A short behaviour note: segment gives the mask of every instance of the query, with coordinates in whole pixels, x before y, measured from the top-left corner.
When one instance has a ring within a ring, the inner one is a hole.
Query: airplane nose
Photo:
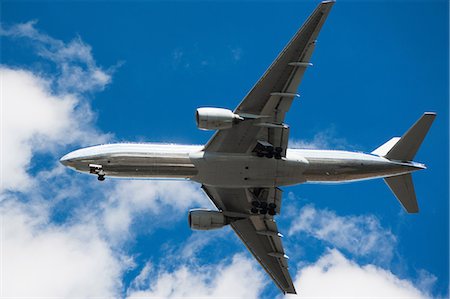
[[[65,166],[68,166],[69,162],[69,157],[68,157],[69,155],[68,154],[64,155],[64,156],[60,158],[59,162]]]

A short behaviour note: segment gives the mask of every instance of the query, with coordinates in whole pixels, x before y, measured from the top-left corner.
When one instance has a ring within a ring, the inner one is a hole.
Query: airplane
[[[437,114],[427,111],[402,137],[395,137],[370,153],[329,150],[301,149],[288,149],[289,126],[283,121],[294,99],[298,97],[297,91],[306,69],[312,65],[310,61],[318,35],[335,1],[323,1],[318,6],[234,111],[207,107],[197,109],[195,115],[197,127],[203,130],[216,130],[205,146],[189,145],[142,143],[122,143],[98,145],[80,149],[69,153],[60,159],[61,163],[78,171],[96,175],[101,182],[107,177],[136,178],[165,178],[188,179],[199,183],[218,210],[194,209],[189,211],[188,217],[190,228],[197,230],[218,229],[229,225],[284,294],[296,294],[282,242],[282,236],[278,230],[275,218],[281,212],[282,194],[280,187],[305,183],[348,182],[382,177],[408,214],[419,212],[411,172],[424,169],[426,165],[412,161]]]

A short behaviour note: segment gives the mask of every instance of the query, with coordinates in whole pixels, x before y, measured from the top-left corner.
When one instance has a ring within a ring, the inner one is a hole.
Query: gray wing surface
[[[280,211],[282,192],[279,188],[223,188],[207,186],[202,186],[202,188],[219,210],[223,210],[224,214],[237,219],[230,224],[233,229],[248,249],[281,290],[285,293],[296,293],[288,268],[287,257],[284,251],[281,239],[282,235],[278,231],[276,223],[272,215],[254,215],[249,213],[252,201],[258,200],[277,204],[277,215]]]
[[[319,5],[267,70],[234,111],[234,112],[244,119],[228,129],[218,130],[204,147],[204,152],[238,153],[250,153],[255,150],[258,143],[281,148],[281,156],[285,156],[289,137],[289,128],[284,122],[286,112],[290,109],[293,99],[298,96],[296,93],[305,71],[310,64],[310,59],[313,52],[318,34],[328,15],[334,2],[325,1]],[[205,192],[224,215],[233,219],[230,225],[248,249],[277,285],[285,293],[296,293],[288,268],[287,257],[284,251],[281,239],[274,217],[267,214],[263,215],[251,213],[252,201],[256,201],[276,204],[276,214],[280,213],[282,191],[277,188],[224,188],[212,186],[202,186]]]
[[[267,70],[234,111],[236,113],[249,119],[239,123],[228,129],[217,131],[205,146],[205,151],[237,153],[247,153],[253,150],[258,140],[262,140],[270,143],[275,147],[283,148],[282,156],[285,156],[289,135],[289,127],[284,124],[285,114],[289,109],[294,98],[298,97],[297,90],[306,69],[310,65],[310,59],[313,52],[318,34],[328,15],[334,2],[326,2],[319,4],[318,6]]]

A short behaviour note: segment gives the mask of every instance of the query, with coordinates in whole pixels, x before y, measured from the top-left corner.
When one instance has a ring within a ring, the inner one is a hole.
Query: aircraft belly
[[[373,160],[367,159],[341,159],[319,158],[308,158],[309,164],[309,168],[304,172],[305,178],[308,182],[344,182],[349,181],[362,180],[379,177],[383,177],[410,172],[412,170],[404,167],[404,166],[375,158]]]
[[[303,161],[282,159],[278,160],[273,158],[270,159],[263,157],[250,156],[245,154],[239,155],[233,154],[197,153],[190,156],[192,162],[198,170],[198,174],[191,179],[205,185],[227,187],[231,188],[242,187],[271,187],[298,184],[305,181],[302,174],[305,168],[305,162]]]
[[[89,172],[89,165],[92,164],[101,165],[107,176],[118,177],[154,178],[189,178],[197,174],[197,171],[195,167],[190,161],[187,155],[175,155],[161,154],[157,155],[127,154],[106,154],[94,157],[90,157],[77,161],[77,166],[74,167],[80,171]]]

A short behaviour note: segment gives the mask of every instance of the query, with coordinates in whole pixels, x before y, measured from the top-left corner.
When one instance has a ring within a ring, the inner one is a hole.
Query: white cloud
[[[373,215],[355,216],[338,216],[334,211],[316,209],[313,205],[307,205],[300,210],[299,216],[295,218],[289,230],[289,237],[299,233],[303,233],[333,245],[340,249],[344,249],[356,256],[367,256],[369,255],[379,262],[387,262],[391,261],[396,243],[396,237],[388,230],[383,228],[377,218]]]
[[[111,82],[111,74],[114,68],[105,71],[98,67],[93,57],[91,47],[83,42],[79,37],[75,38],[67,43],[49,36],[37,30],[34,26],[37,22],[31,20],[30,22],[17,24],[9,28],[4,28],[0,27],[0,35],[12,38],[26,39],[31,41],[39,56],[54,63],[57,69],[57,74],[54,74],[53,79],[57,92],[62,93],[70,92],[76,94],[97,90],[102,90],[107,84]]]
[[[99,134],[91,127],[92,113],[89,108],[77,97],[69,94],[61,95],[53,94],[50,90],[50,81],[36,75],[28,71],[1,67],[0,72],[2,89],[1,94],[2,107],[1,112],[1,182],[0,191],[7,190],[25,191],[33,185],[32,179],[27,172],[34,154],[41,152],[51,152],[58,146],[62,146],[74,143],[86,143],[106,140],[107,136]]]
[[[106,192],[105,196],[109,199],[103,206],[104,212],[103,217],[106,229],[109,235],[114,242],[119,242],[129,238],[130,228],[134,219],[140,215],[146,215],[147,220],[160,215],[157,222],[150,221],[147,227],[161,226],[169,224],[174,221],[178,222],[182,217],[185,221],[188,208],[194,205],[205,207],[211,206],[207,198],[200,189],[199,185],[191,182],[167,181],[153,181],[149,180],[133,181],[117,181],[113,189]]]
[[[399,278],[389,271],[370,264],[369,265],[361,266],[347,259],[338,250],[330,250],[315,263],[300,270],[296,276],[295,283],[299,298],[426,298],[430,296],[415,287],[412,282]],[[290,298],[296,296],[286,296]]]
[[[192,261],[198,259],[198,253],[202,251],[205,247],[214,242],[217,242],[222,236],[227,235],[227,231],[225,228],[205,233],[207,232],[201,231],[193,232],[187,240],[185,246],[183,246],[179,252],[176,252],[181,258]],[[223,240],[226,242],[231,242],[231,240]]]
[[[122,272],[129,266],[126,260],[116,255],[101,237],[95,225],[81,222],[70,226],[64,225],[60,226],[49,223],[48,214],[48,207],[34,203],[30,204],[21,204],[16,201],[8,200],[0,205],[2,240],[2,296],[7,297],[90,297],[98,296],[105,297],[114,297],[120,292]]]
[[[95,91],[103,89],[111,80],[110,74],[97,67],[89,45],[84,44],[80,38],[76,38],[67,44],[42,33],[34,28],[35,21],[12,26],[8,29],[0,28],[0,35],[10,38],[19,38],[29,40],[41,57],[55,65],[58,72],[51,74],[9,67],[4,65],[0,67],[1,92],[1,175],[0,192],[5,190],[22,191],[30,190],[34,183],[28,172],[32,158],[38,153],[55,151],[56,148],[75,143],[80,144],[105,142],[110,137],[97,132],[92,126],[93,114],[87,101],[83,98],[82,93]]]
[[[148,268],[144,268],[138,278],[140,282],[139,285],[142,285],[143,273],[147,276],[148,285],[148,289],[128,289],[128,298],[152,298],[156,297],[161,298],[201,297],[254,298],[259,298],[267,280],[265,278],[254,261],[248,259],[239,254],[233,256],[231,264],[225,263],[221,263],[217,265],[209,265],[183,264],[178,267],[172,272],[164,271],[157,273],[148,270]]]
[[[54,63],[60,72],[50,74],[5,66],[0,66],[1,88],[1,169],[0,208],[1,224],[2,295],[6,297],[70,297],[117,296],[121,290],[122,272],[131,265],[128,257],[118,255],[102,235],[101,227],[92,213],[70,219],[58,225],[51,221],[54,206],[60,201],[80,196],[80,186],[71,185],[76,179],[67,180],[64,169],[58,162],[60,149],[70,144],[82,144],[105,141],[109,136],[97,132],[92,124],[93,114],[81,92],[100,90],[111,78],[96,66],[88,47],[77,39],[67,45],[35,30],[33,22],[14,26],[7,30],[0,28],[1,36],[28,38],[37,49],[40,56]],[[44,169],[40,168],[36,174],[30,172],[33,158],[42,153],[48,154],[56,160]]]
[[[242,58],[243,52],[242,48],[238,47],[230,47],[230,50],[232,58],[234,62],[237,62]]]
[[[417,272],[417,279],[415,279],[414,283],[417,288],[427,293],[428,294],[432,294],[432,291],[434,286],[437,281],[437,277],[433,274],[423,269],[419,269]]]
[[[144,266],[138,275],[133,280],[130,285],[129,290],[138,290],[147,288],[148,280],[153,270],[153,266],[151,262],[146,262]]]
[[[330,149],[343,150],[345,149],[350,150],[355,147],[349,144],[345,138],[338,137],[335,129],[333,126],[315,134],[312,139],[308,140],[300,140],[293,138],[289,140],[289,148],[312,149]]]
[[[91,48],[77,38],[67,44],[40,33],[33,27],[34,23],[15,25],[8,31],[2,30],[3,35],[30,39],[41,57],[49,60],[57,66],[59,74],[44,74],[5,66],[1,66],[2,94],[1,162],[2,184],[0,206],[2,214],[3,233],[2,272],[3,295],[9,296],[78,297],[117,297],[120,293],[124,270],[132,266],[131,258],[117,254],[124,251],[114,240],[122,233],[122,240],[132,239],[129,229],[135,218],[144,215],[156,216],[166,214],[149,223],[153,227],[180,221],[188,206],[198,203],[204,206],[209,203],[197,185],[186,182],[138,181],[112,181],[102,185],[78,178],[74,173],[62,167],[57,161],[60,148],[70,144],[103,143],[109,136],[97,132],[93,125],[93,114],[88,103],[82,93],[101,89],[110,82],[110,75],[97,67],[91,53]],[[33,158],[40,153],[50,153],[56,160],[46,169],[38,169],[37,173],[30,174],[29,170]],[[69,202],[70,215],[59,224],[52,222],[51,217],[59,203]],[[89,193],[98,194],[94,200],[82,198]],[[8,191],[21,191],[20,198]],[[79,202],[73,207],[70,202]]]
[[[26,196],[26,202],[22,203],[15,193],[5,193],[1,195],[0,210],[2,217],[3,250],[1,259],[8,261],[3,264],[3,278],[2,282],[8,296],[77,297],[118,297],[121,291],[121,285],[125,271],[135,266],[132,258],[128,256],[122,242],[132,241],[139,230],[131,229],[134,222],[138,219],[145,223],[146,232],[151,230],[183,221],[187,227],[186,215],[188,206],[201,200],[204,207],[208,200],[194,184],[186,182],[164,181],[126,181],[110,180],[101,184],[94,178],[84,180],[74,179],[74,185],[59,182],[59,180],[72,182],[71,178],[58,167],[48,171],[43,171],[37,174],[39,187],[28,193],[20,194]],[[59,200],[63,201],[80,202],[70,209],[72,215],[58,224],[52,222],[51,217]],[[148,263],[132,284],[132,288],[138,289],[148,286],[146,276],[152,269],[152,264]],[[88,194],[97,194],[93,200],[84,197]],[[163,259],[158,267],[168,266]],[[81,185],[84,192],[77,192]],[[185,244],[192,243],[190,238]],[[178,259],[173,257],[172,262]]]

